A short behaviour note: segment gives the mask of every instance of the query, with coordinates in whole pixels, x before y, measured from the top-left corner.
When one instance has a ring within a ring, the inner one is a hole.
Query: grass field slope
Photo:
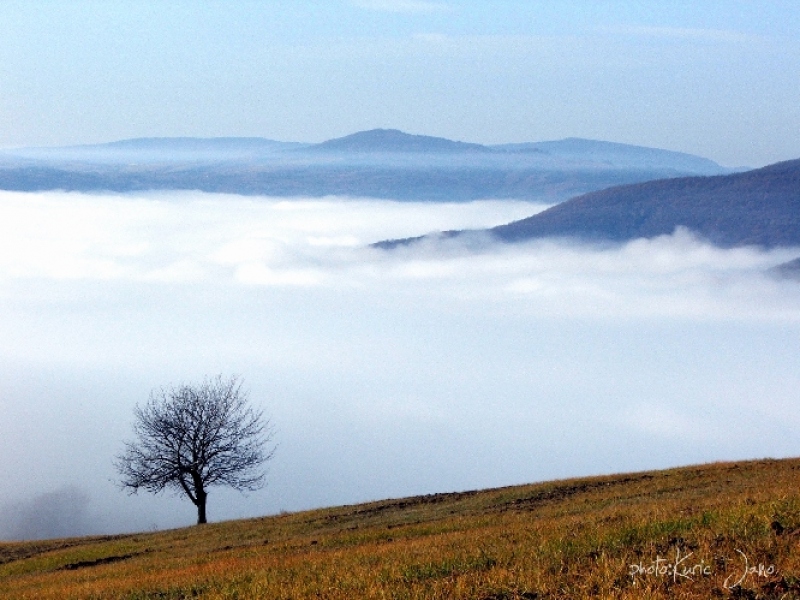
[[[568,480],[479,491],[429,495],[230,522],[155,533],[0,544],[0,597],[7,599],[144,599],[226,598],[249,599],[463,598],[483,600],[606,598],[718,598],[783,599],[800,598],[800,458],[714,464],[659,471]]]

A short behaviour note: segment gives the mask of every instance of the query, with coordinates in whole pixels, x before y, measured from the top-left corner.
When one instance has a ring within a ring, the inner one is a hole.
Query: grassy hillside
[[[715,464],[653,472],[569,480],[481,491],[423,496],[194,527],[157,533],[6,544],[0,544],[0,598],[12,599],[120,598],[130,600],[201,598],[271,599],[306,598],[465,598],[485,600],[549,598],[800,598],[800,459]]]

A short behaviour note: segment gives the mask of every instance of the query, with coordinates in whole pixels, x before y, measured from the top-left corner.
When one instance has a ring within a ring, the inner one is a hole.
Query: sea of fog
[[[131,434],[132,411],[154,388],[219,374],[241,374],[252,402],[271,416],[278,446],[265,489],[245,495],[213,487],[207,510],[212,521],[384,498],[715,461],[800,455],[800,283],[770,278],[767,269],[800,255],[800,250],[716,249],[685,232],[608,248],[550,241],[495,246],[479,235],[385,252],[367,247],[370,242],[440,230],[487,227],[534,214],[545,206],[513,200],[439,204],[339,198],[289,200],[189,193],[110,195],[0,193],[0,538],[12,539],[156,529],[193,524],[194,506],[178,496],[129,496],[118,489],[112,461]]]

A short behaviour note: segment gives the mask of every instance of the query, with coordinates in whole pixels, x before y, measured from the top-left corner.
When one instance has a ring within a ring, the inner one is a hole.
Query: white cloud
[[[226,273],[241,281],[271,283],[312,282],[308,274],[320,264],[332,268],[342,261],[360,260],[360,253],[342,253],[388,237],[402,237],[449,227],[480,227],[526,216],[544,207],[524,202],[483,201],[464,203],[409,203],[340,198],[293,200],[195,194],[155,194],[140,196],[97,196],[59,193],[27,194],[0,191],[0,280],[17,278],[163,280],[173,277],[178,281],[215,279]]]
[[[525,305],[525,311],[554,316],[678,316],[694,318],[798,318],[797,286],[775,281],[763,275],[770,267],[795,257],[796,250],[762,251],[751,248],[723,250],[698,241],[685,229],[672,235],[603,248],[544,240],[515,245],[497,245],[476,234],[449,240],[430,240],[391,252],[368,249],[371,242],[440,230],[487,227],[530,215],[545,206],[523,202],[487,201],[464,203],[421,203],[335,198],[294,200],[179,193],[136,196],[89,196],[57,193],[31,194],[0,192],[0,282],[31,279],[93,281],[242,284],[262,286],[323,286],[343,290],[382,290],[389,286],[414,294],[424,284],[426,294],[444,298]]]

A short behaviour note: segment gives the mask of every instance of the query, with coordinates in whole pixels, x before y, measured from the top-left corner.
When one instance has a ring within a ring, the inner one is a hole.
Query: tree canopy
[[[134,431],[136,440],[125,442],[124,451],[116,457],[115,465],[122,477],[120,487],[136,494],[141,488],[154,494],[169,489],[188,496],[198,510],[198,524],[206,523],[206,502],[209,486],[224,485],[242,491],[255,490],[264,486],[266,480],[265,463],[273,457],[275,448],[269,445],[273,436],[272,427],[261,411],[256,411],[249,404],[247,394],[237,376],[224,379],[221,375],[195,385],[189,384],[153,390],[147,403],[134,409]]]

